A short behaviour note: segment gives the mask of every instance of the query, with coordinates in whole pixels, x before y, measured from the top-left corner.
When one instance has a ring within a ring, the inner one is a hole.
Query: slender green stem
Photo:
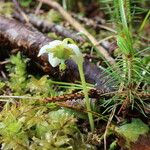
[[[63,0],[62,3],[64,9],[67,10],[67,4],[66,0]]]
[[[123,0],[119,0],[120,12],[122,23],[124,27],[128,28],[126,17],[125,11],[124,8],[124,1]]]
[[[128,84],[129,88],[128,86],[128,92],[130,103],[132,103],[132,87],[133,89],[132,84],[132,75],[133,77],[132,66],[133,65],[132,56],[130,59],[129,57],[127,61],[128,65],[127,63],[128,69]]]
[[[85,101],[87,109],[87,111],[91,111],[91,107],[90,102],[88,95],[88,90],[87,90],[85,78],[83,70],[83,62],[78,62],[78,67],[81,80],[83,88],[84,95],[85,97]],[[88,116],[91,129],[92,133],[94,130],[94,122],[92,113],[88,112]]]
[[[128,84],[131,84],[132,70],[132,59],[127,58],[129,59],[127,61],[128,65],[127,63],[128,69],[128,73],[127,71],[128,75]]]
[[[147,14],[146,15],[146,16],[143,21],[138,31],[139,32],[143,29],[146,23],[146,22],[148,19],[150,15],[150,9]]]

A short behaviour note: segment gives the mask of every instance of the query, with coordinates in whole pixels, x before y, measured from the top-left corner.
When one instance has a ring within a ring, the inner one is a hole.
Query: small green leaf
[[[115,129],[115,130],[119,135],[119,136],[123,137],[126,142],[125,147],[128,147],[126,148],[130,147],[130,143],[132,142],[136,142],[137,141],[139,136],[147,133],[148,131],[149,133],[149,127],[139,119],[133,119],[131,123],[128,123],[121,126]]]
[[[46,14],[45,20],[49,21],[50,22],[59,23],[62,19],[62,15],[61,17],[60,13],[53,9],[49,9],[51,10]]]
[[[48,130],[48,124],[45,120],[45,123],[44,121],[41,123],[36,125],[36,134],[38,138],[44,137],[46,133]]]
[[[128,45],[125,39],[122,37],[118,35],[117,38],[117,43],[120,49],[125,55],[129,55],[130,53]]]
[[[5,83],[0,81],[0,92],[5,85]]]
[[[115,150],[117,147],[117,141],[116,140],[114,141],[110,144],[109,150]]]
[[[66,65],[63,60],[59,66],[59,70],[62,71],[64,71],[66,69]]]
[[[7,126],[7,132],[11,134],[11,133],[14,134],[18,133],[22,126],[20,122],[14,121],[16,122],[11,122],[13,123],[9,124],[9,126]]]

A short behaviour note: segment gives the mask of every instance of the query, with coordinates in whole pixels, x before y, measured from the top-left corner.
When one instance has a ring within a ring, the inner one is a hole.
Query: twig
[[[88,37],[88,38],[91,42],[99,51],[104,58],[112,65],[116,62],[115,61],[104,48],[99,45],[98,46],[98,41],[83,27],[82,26],[82,25],[73,18],[72,17],[72,16],[65,11],[58,3],[54,1],[44,0],[38,0],[52,7],[58,11],[60,12],[60,13],[64,18],[65,19],[78,31],[83,33],[84,35]]]
[[[5,73],[3,72],[5,71],[0,71],[1,74],[4,79],[7,79],[7,77]]]
[[[39,3],[35,11],[35,15],[37,15],[39,12],[42,6],[42,2],[39,2]]]
[[[29,20],[25,13],[23,12],[17,1],[18,0],[13,0],[14,3],[16,8],[20,14],[21,14],[24,19],[25,19],[26,23],[29,23]]]
[[[81,22],[82,22],[87,26],[96,28],[101,29],[102,29],[112,32],[116,34],[118,32],[113,29],[107,26],[101,24],[97,24],[99,23],[89,18],[83,17],[84,16],[79,16],[75,14],[72,14],[72,16]]]
[[[26,96],[19,96],[5,95],[0,95],[0,99],[3,99],[1,98],[5,99],[6,97],[6,99],[10,98],[19,99],[37,99],[38,101],[39,98],[32,97]]]
[[[10,63],[10,60],[6,60],[4,61],[0,61],[0,65],[4,65]]]
[[[115,38],[115,36],[113,35],[111,36],[109,36],[97,42],[100,44],[104,42],[102,41],[110,40],[108,39]]]
[[[49,97],[44,99],[45,102],[60,102],[70,100],[75,100],[84,98],[84,96],[83,92],[79,91],[79,92],[68,94],[58,96],[54,97]],[[88,91],[89,97],[94,98],[99,98],[102,93],[103,95],[103,92],[95,89],[91,89]]]
[[[106,128],[104,135],[104,150],[107,150],[106,135],[107,136],[108,129],[114,116],[116,108],[116,105],[114,105],[113,109],[108,120]]]

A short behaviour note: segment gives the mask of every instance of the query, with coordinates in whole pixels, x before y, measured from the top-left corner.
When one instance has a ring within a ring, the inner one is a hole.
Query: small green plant
[[[110,66],[105,70],[109,75],[110,79],[107,81],[110,83],[115,83],[114,85],[116,89],[114,96],[108,99],[101,102],[104,109],[104,113],[108,113],[113,112],[113,107],[117,107],[118,112],[115,112],[115,114],[122,115],[122,118],[125,119],[127,113],[134,111],[143,114],[143,117],[147,117],[146,114],[146,104],[145,100],[148,100],[148,98],[141,97],[141,93],[149,93],[149,87],[148,83],[150,83],[150,77],[149,66],[150,62],[148,57],[149,53],[150,47],[143,47],[141,41],[137,43],[140,37],[139,32],[143,29],[149,15],[149,10],[139,9],[134,5],[138,0],[133,1],[129,0],[98,0],[104,4],[105,4],[109,11],[111,17],[110,18],[114,25],[117,32],[117,34],[115,35],[118,48],[117,49],[118,51],[116,59],[116,63],[114,66]],[[144,135],[149,132],[148,126],[140,120],[133,119],[132,123],[129,124],[125,124],[119,128],[119,138],[124,136],[125,142],[125,148],[130,147],[130,143],[135,142],[140,135]],[[135,20],[137,15],[138,9],[140,12],[145,12],[146,16],[143,22],[140,20],[138,21],[142,24],[135,24]],[[106,138],[104,138],[104,146],[106,150]],[[113,121],[108,120],[108,124]],[[106,127],[106,131],[110,127]],[[113,118],[114,114],[110,117]],[[106,135],[109,136],[110,132]]]
[[[40,97],[45,98],[43,97],[55,96],[57,95],[55,91],[52,87],[53,86],[51,80],[46,75],[41,77],[30,75],[28,75],[26,66],[27,66],[28,59],[23,57],[19,52],[17,55],[12,55],[10,58],[10,63],[6,66],[9,73],[9,77],[10,77],[6,84],[2,82],[0,82],[0,87],[1,89],[6,85],[7,88],[8,86],[13,94],[18,96],[21,95],[27,95],[25,94],[31,95],[37,97],[37,96]]]
[[[111,98],[112,101],[118,105],[122,105],[119,112],[123,109],[121,108],[127,109],[131,108],[132,109],[138,109],[142,113],[145,115],[144,112],[145,102],[139,97],[139,93],[143,91],[144,93],[148,92],[148,86],[147,86],[150,81],[149,77],[150,73],[148,69],[149,69],[149,61],[146,62],[148,63],[144,63],[144,61],[147,57],[148,56],[142,54],[142,53],[147,51],[148,53],[149,47],[143,48],[143,50],[142,50],[138,47],[143,47],[139,44],[137,47],[137,40],[139,36],[139,34],[135,35],[136,29],[138,32],[138,28],[133,29],[135,18],[137,14],[135,13],[139,11],[138,7],[134,7],[134,5],[138,0],[133,1],[127,0],[102,0],[102,2],[107,4],[106,5],[110,7],[110,12],[115,12],[110,16],[112,17],[115,24],[116,29],[117,33],[116,39],[119,51],[115,66],[106,68],[107,72],[109,72],[112,77],[109,82],[110,82],[115,79],[116,85],[118,89],[117,93],[114,98]],[[146,9],[141,9],[140,13],[144,12],[148,12],[143,22],[139,27],[139,31],[142,29],[149,15],[149,11]],[[109,104],[109,101],[105,102]],[[107,107],[107,109],[105,111],[109,109]],[[112,108],[114,107],[109,107]]]
[[[30,91],[31,95],[35,96],[46,97],[52,96],[56,96],[56,92],[55,91],[52,87],[52,84],[50,78],[49,80],[47,75],[45,75],[40,78],[35,78],[35,77],[30,75],[29,81],[26,88],[27,88],[28,91]]]
[[[16,95],[20,95],[24,94],[26,90],[26,86],[28,82],[28,79],[26,69],[26,61],[27,63],[28,59],[23,58],[19,52],[16,56],[12,55],[10,58],[10,64],[7,65],[7,69],[9,73],[10,79],[8,83],[7,83],[8,85],[11,89]]]
[[[62,17],[61,16],[58,12],[53,9],[51,9],[46,15],[45,19],[50,22],[58,23],[62,21]]]
[[[67,38],[62,41],[56,40],[51,42],[47,45],[43,46],[40,50],[38,56],[40,56],[45,53],[49,54],[48,55],[48,60],[50,64],[54,67],[55,67],[60,64],[60,69],[65,69],[65,63],[64,63],[66,59],[73,59],[78,66],[80,76],[83,88],[83,92],[84,92],[86,106],[87,108],[90,125],[92,131],[94,131],[94,122],[92,114],[88,111],[91,111],[90,100],[89,102],[88,91],[86,85],[83,69],[83,58],[82,54],[79,49],[78,47],[72,39]],[[71,44],[68,43],[70,42]]]

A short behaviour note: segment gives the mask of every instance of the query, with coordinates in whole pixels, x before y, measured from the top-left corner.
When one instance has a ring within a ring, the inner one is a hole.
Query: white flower
[[[56,67],[61,61],[61,60],[53,56],[53,53],[47,52],[52,49],[56,46],[62,43],[61,41],[57,40],[51,42],[47,45],[44,45],[40,50],[38,54],[38,57],[45,53],[48,53],[48,60],[52,66],[52,67]]]
[[[75,59],[75,56],[77,56],[77,58],[83,55],[82,54],[80,51],[78,46],[74,44],[67,44],[67,42],[65,41],[56,40],[54,41],[53,41],[48,44],[43,46],[40,50],[38,54],[38,57],[44,54],[45,53],[49,54],[48,55],[48,59],[49,63],[53,66],[51,67],[56,67],[58,65],[63,61],[64,61],[64,59],[71,57]]]

